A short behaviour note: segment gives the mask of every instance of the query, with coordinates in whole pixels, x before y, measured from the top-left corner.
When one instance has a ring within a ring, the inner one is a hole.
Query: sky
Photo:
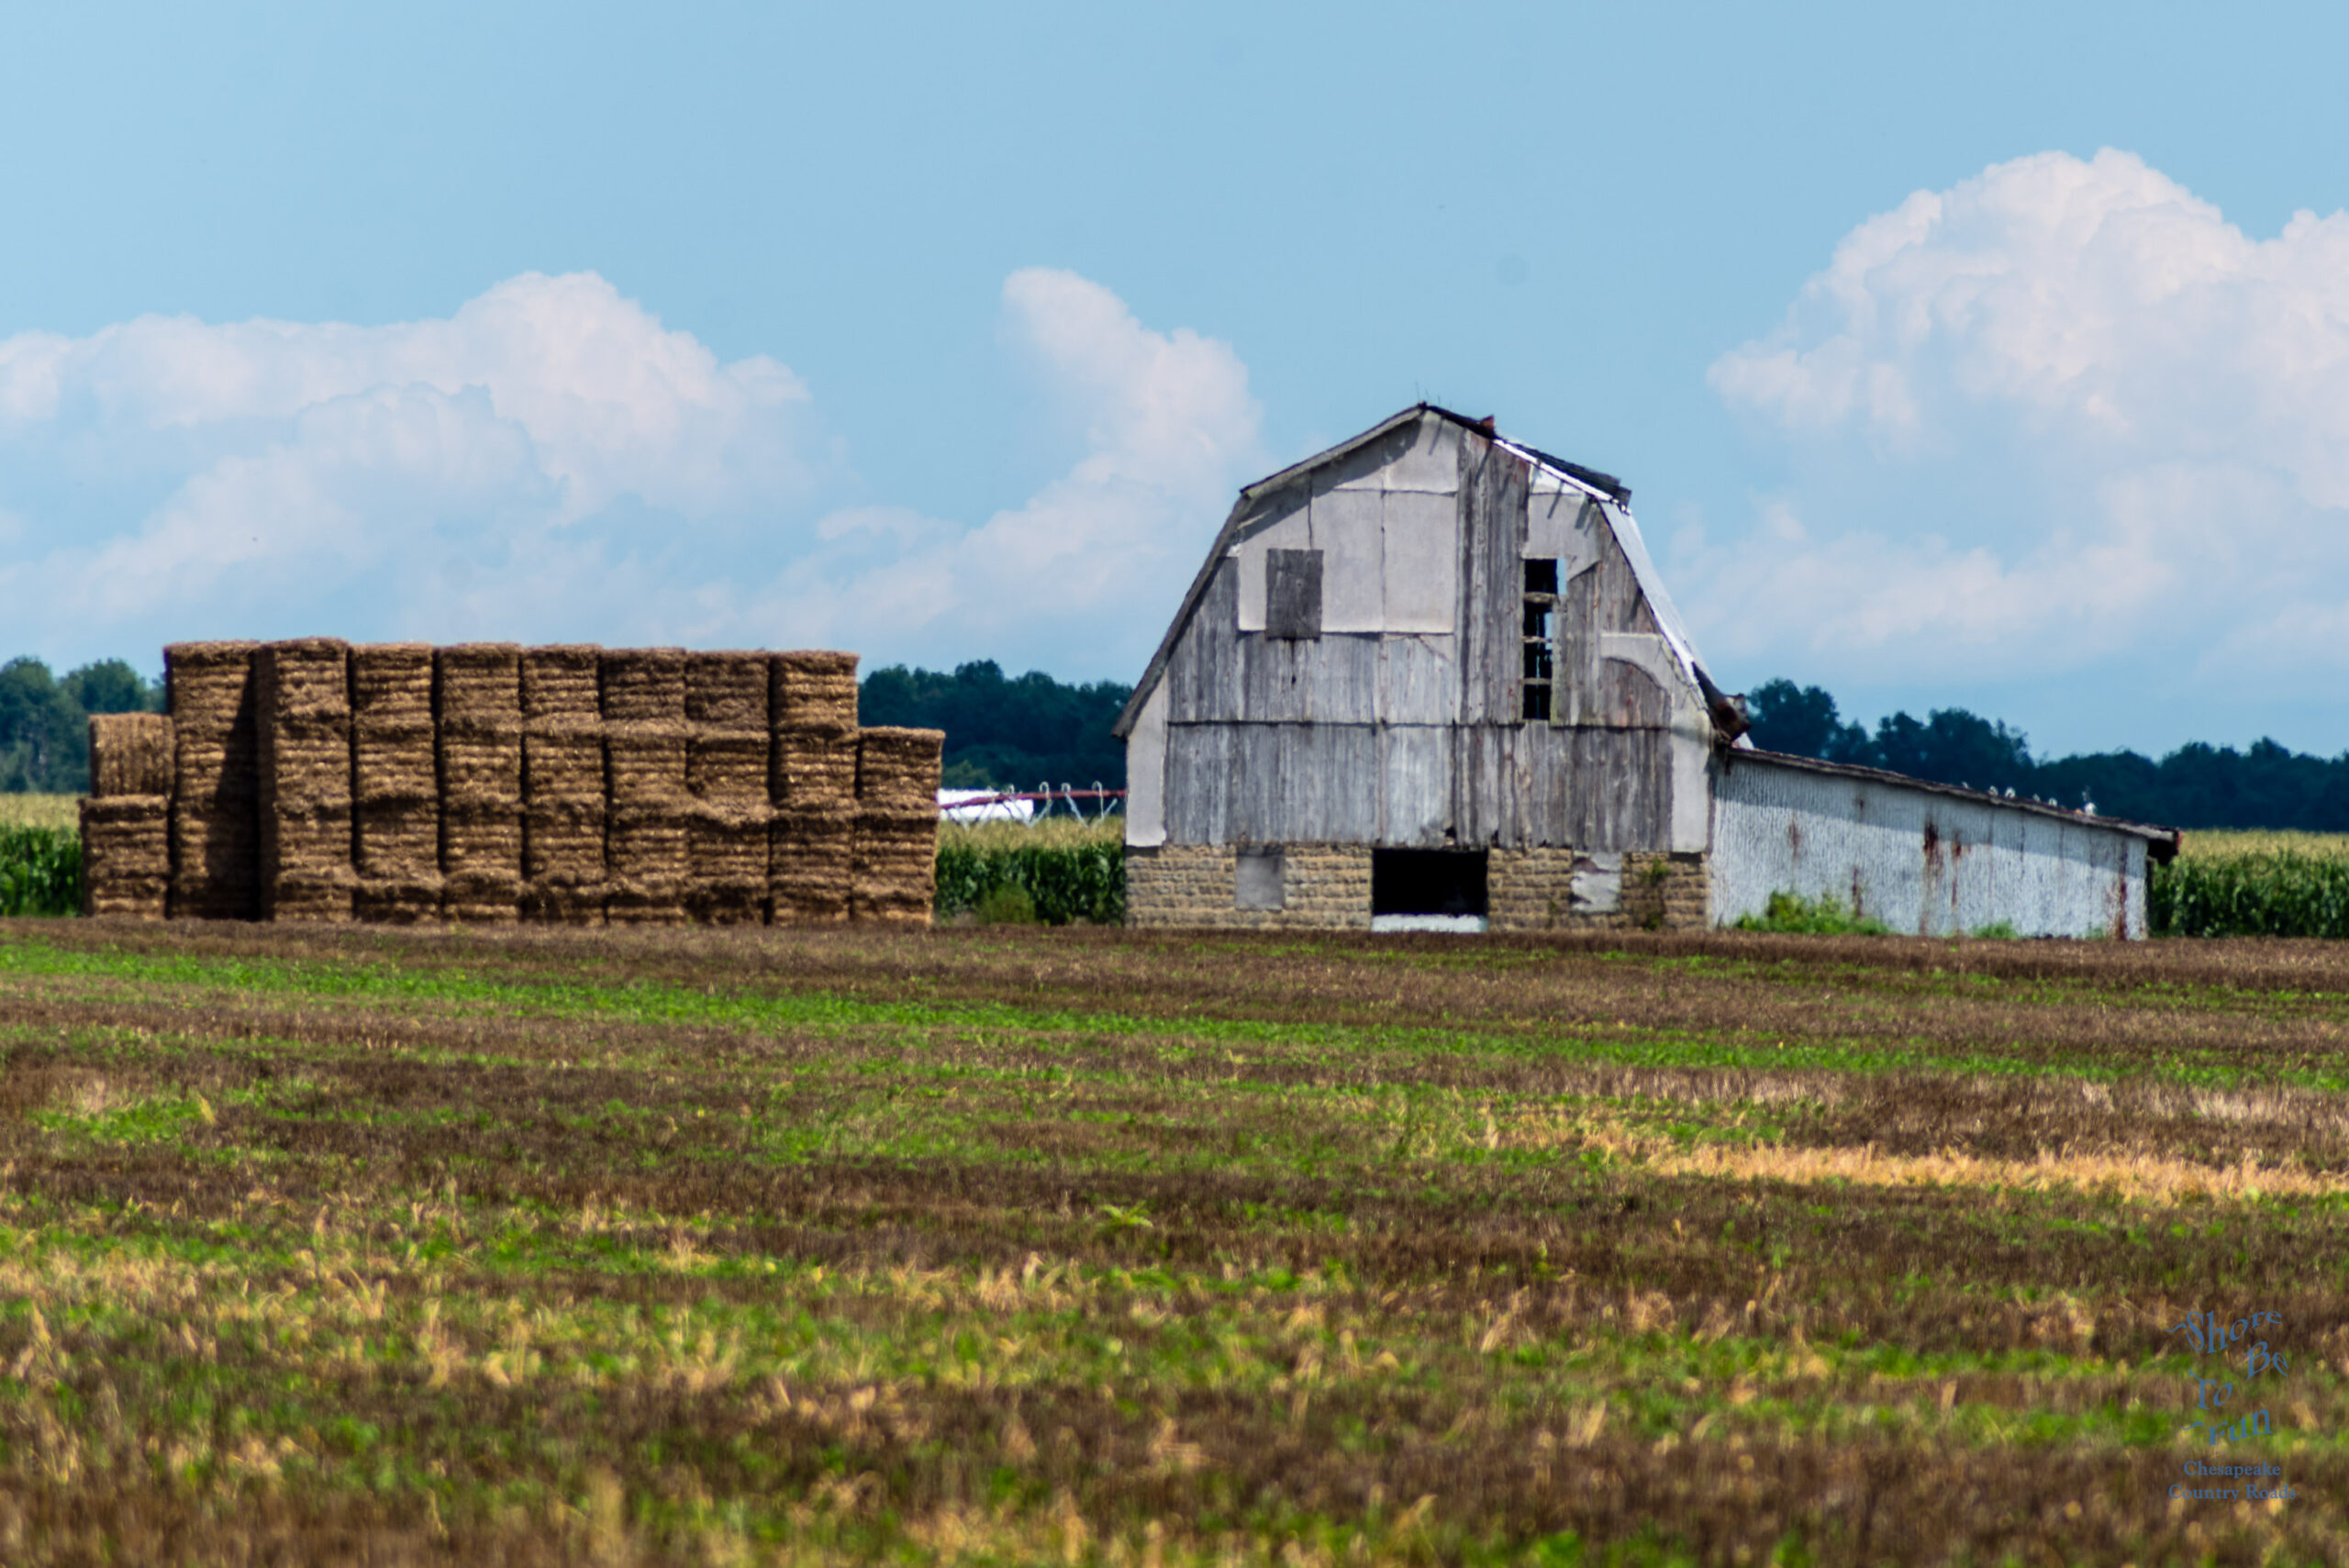
[[[2333,78],[2349,13],[2165,6],[1758,7],[778,6],[0,6],[0,651],[157,667],[169,639],[307,635],[855,648],[868,665],[992,660],[1070,679],[1136,679],[1240,485],[1429,398],[1631,483],[1635,512],[1713,674],[1733,691],[1780,676],[1828,687],[1853,718],[1960,706],[2020,725],[2041,753],[2274,739],[2330,755],[2349,744],[2349,127]]]

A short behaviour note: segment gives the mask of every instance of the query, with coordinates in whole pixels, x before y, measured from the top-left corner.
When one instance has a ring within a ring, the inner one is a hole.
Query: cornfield
[[[82,855],[78,828],[72,826],[52,827],[0,820],[0,917],[75,915],[82,906]]]
[[[1092,824],[1056,820],[1033,827],[1009,823],[941,827],[937,861],[936,911],[941,920],[989,905],[990,898],[1014,890],[1030,903],[1036,919],[1053,926],[1082,920],[1094,925],[1120,925],[1124,920],[1123,818],[1112,817]]]
[[[2169,865],[2150,867],[2147,894],[2148,925],[2155,935],[2191,937],[2255,936],[2349,938],[2349,837],[2283,832],[2190,833],[2183,853]]]

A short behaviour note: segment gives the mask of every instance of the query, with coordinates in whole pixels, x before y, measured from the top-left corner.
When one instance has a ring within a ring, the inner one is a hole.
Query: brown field
[[[12,921],[0,940],[0,1562],[2323,1562],[2349,1553],[2348,946],[2294,942],[2114,944],[1687,935],[1564,941],[1145,935],[1111,930],[457,932]],[[2264,1408],[2274,1433],[2213,1445],[2188,1431],[2201,1360],[2170,1329],[2193,1310],[2282,1315],[2258,1334],[2288,1365],[2233,1383],[2227,1416]],[[2291,1501],[2170,1498],[2195,1461],[2278,1465]]]

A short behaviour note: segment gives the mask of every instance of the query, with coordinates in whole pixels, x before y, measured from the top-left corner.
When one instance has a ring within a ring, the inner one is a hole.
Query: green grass
[[[1830,895],[1812,901],[1788,890],[1771,893],[1763,914],[1741,916],[1734,925],[1735,929],[1755,932],[1814,935],[1884,935],[1890,930],[1882,921],[1859,916]]]

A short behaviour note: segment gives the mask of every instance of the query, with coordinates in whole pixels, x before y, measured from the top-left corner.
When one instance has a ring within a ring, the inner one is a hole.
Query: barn
[[[1753,749],[1742,703],[1713,683],[1664,591],[1617,479],[1498,435],[1493,425],[1423,403],[1242,491],[1116,727],[1129,755],[1126,866],[1129,920],[1137,925],[1524,931],[1595,927],[1699,928],[1760,911],[1775,891],[1833,896],[1898,930],[1951,935],[2004,924],[2023,934],[2143,936],[2147,864],[2176,853],[2177,834],[2039,803]]]

